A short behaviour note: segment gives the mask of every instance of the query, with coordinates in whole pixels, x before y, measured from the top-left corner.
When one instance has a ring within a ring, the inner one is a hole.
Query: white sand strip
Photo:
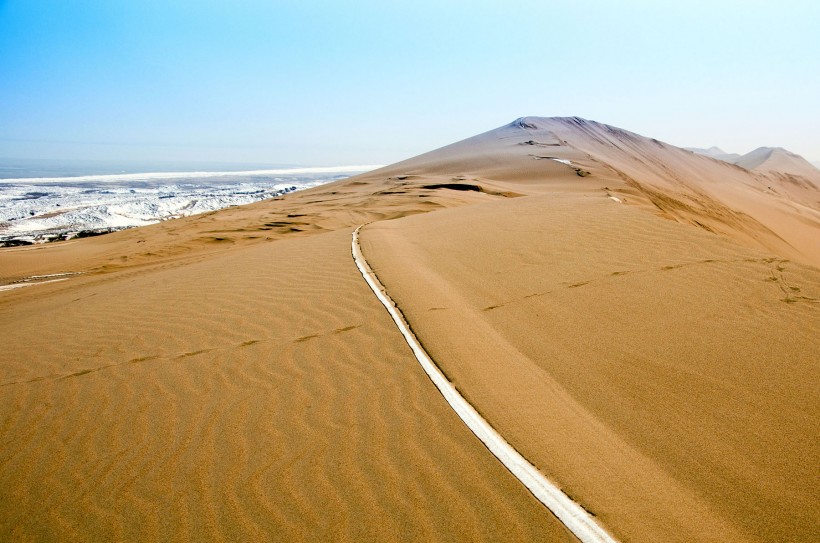
[[[16,289],[24,287],[29,286],[32,284],[30,283],[15,283],[17,284],[1,285],[0,286],[0,292],[5,291]]]
[[[25,282],[15,283],[8,285],[4,285],[0,286],[0,291],[6,291],[24,287],[43,284],[64,281],[68,278],[62,278],[60,279],[54,279],[45,281],[29,282]]]
[[[588,512],[572,500],[557,487],[545,478],[536,468],[513,448],[460,394],[435,364],[420,344],[394,302],[390,297],[364,258],[359,245],[359,232],[363,224],[352,233],[352,255],[357,266],[367,283],[392,317],[422,367],[453,409],[469,428],[508,469],[518,479],[583,543],[613,543],[617,541],[600,527]]]
[[[58,277],[65,277],[75,275],[77,275],[77,272],[66,272],[64,273],[60,273],[41,275],[34,275],[27,278],[26,281],[28,281],[53,278]]]

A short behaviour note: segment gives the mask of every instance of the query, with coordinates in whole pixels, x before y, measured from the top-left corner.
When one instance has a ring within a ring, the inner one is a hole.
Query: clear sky
[[[419,0],[404,2],[377,0],[316,1],[102,0],[0,0],[0,157],[129,160],[203,160],[316,165],[390,163],[499,126],[521,116],[583,116],[683,146],[722,146],[726,151],[745,152],[762,145],[785,147],[814,161],[820,158],[820,1],[641,1]]]

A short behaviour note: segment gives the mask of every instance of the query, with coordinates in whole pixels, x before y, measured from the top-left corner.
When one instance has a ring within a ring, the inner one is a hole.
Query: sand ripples
[[[571,539],[569,535],[483,448],[452,414],[417,366],[383,309],[369,294],[349,256],[349,231],[243,249],[183,267],[133,273],[55,290],[5,307],[0,326],[8,344],[0,360],[4,390],[0,403],[0,537],[15,540],[430,540]]]

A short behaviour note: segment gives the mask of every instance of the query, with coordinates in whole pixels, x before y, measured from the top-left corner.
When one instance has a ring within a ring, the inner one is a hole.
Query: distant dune
[[[350,254],[351,233],[359,224],[362,253],[432,359],[463,397],[517,450],[620,541],[820,541],[820,442],[820,181],[806,161],[781,149],[758,150],[732,164],[604,124],[577,118],[527,118],[370,173],[277,198],[98,237],[0,250],[0,288],[0,319],[4,347],[0,354],[0,540],[577,541],[468,431],[423,372],[390,317],[366,285]]]
[[[708,156],[727,162],[734,163],[741,158],[741,155],[734,153],[727,153],[718,147],[714,146],[707,149],[701,148],[685,148],[685,149],[701,155]]]
[[[697,148],[685,148],[695,153],[741,166],[745,169],[754,171],[781,174],[790,174],[803,176],[814,181],[815,186],[820,180],[820,163],[811,163],[801,156],[782,148],[760,147],[744,155],[733,153],[727,153],[717,147],[712,147],[707,149]]]
[[[771,172],[801,175],[815,179],[820,179],[820,172],[817,168],[800,156],[790,152],[782,148],[761,147],[743,156],[734,163],[749,170],[754,170],[764,172]]]

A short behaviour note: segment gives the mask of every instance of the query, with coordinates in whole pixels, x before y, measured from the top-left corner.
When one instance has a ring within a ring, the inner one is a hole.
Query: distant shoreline
[[[27,245],[105,234],[128,228],[147,225],[169,219],[193,215],[280,196],[295,191],[331,182],[373,169],[378,166],[355,166],[303,167],[295,168],[237,171],[156,172],[62,177],[20,178],[0,180],[0,247]]]
[[[63,183],[110,182],[118,182],[172,179],[192,179],[235,176],[299,175],[303,174],[336,173],[360,173],[370,171],[382,167],[381,165],[351,165],[347,166],[307,167],[226,171],[175,171],[107,174],[75,175],[44,177],[32,177],[0,178],[0,184],[40,184]]]

